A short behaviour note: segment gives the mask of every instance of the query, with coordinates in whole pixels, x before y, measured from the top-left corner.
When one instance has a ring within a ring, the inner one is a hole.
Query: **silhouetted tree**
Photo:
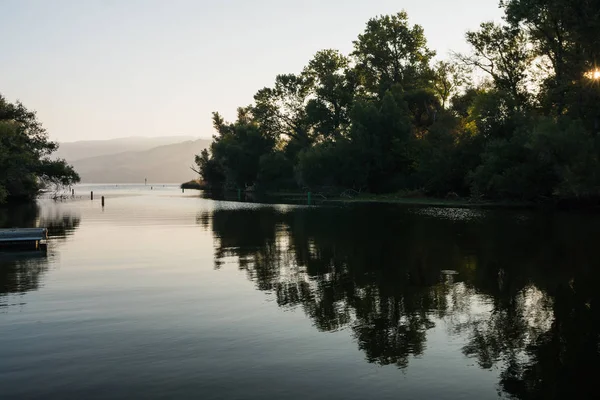
[[[35,112],[29,111],[20,103],[13,104],[8,102],[0,94],[0,204],[7,199],[18,200],[26,200],[34,198],[43,187],[52,186],[68,186],[79,181],[79,177],[72,167],[63,160],[54,160],[50,158],[51,154],[58,149],[58,144],[48,140],[48,134],[36,117]]]

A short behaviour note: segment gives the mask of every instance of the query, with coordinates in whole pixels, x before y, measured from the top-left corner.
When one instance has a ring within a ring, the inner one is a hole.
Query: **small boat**
[[[46,228],[14,228],[10,229],[0,229],[0,248],[13,248],[22,249],[24,248],[45,250],[47,244],[48,232]]]

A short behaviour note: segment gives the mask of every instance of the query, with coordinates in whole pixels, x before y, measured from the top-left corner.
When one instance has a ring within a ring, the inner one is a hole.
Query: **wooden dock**
[[[14,228],[12,229],[0,229],[0,248],[22,248],[45,249],[46,243],[47,245],[48,232],[46,228]]]

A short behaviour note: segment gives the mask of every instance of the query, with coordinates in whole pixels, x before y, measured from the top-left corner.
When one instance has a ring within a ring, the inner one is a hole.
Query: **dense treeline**
[[[435,52],[428,48],[423,28],[411,25],[405,12],[371,19],[354,43],[354,51],[347,56],[333,49],[318,52],[300,74],[277,75],[274,86],[257,91],[252,105],[239,109],[236,122],[226,122],[219,113],[212,114],[216,134],[210,149],[197,156],[196,161],[204,181],[214,188],[252,188],[266,190],[305,188],[339,193],[348,189],[377,193],[416,190],[435,196],[457,195],[498,199],[594,199],[600,195],[599,132],[600,74],[596,62],[600,60],[600,11],[595,0],[504,0],[501,4],[506,13],[503,24],[483,23],[478,31],[467,33],[466,38],[472,49],[470,54],[455,54],[450,61],[434,61]]]
[[[58,147],[57,143],[49,141],[47,132],[36,118],[35,112],[29,111],[20,103],[13,104],[8,102],[0,94],[0,204],[8,200],[16,200],[20,201],[33,199],[42,188],[68,186],[79,181],[79,175],[63,160],[54,160],[49,157]]]

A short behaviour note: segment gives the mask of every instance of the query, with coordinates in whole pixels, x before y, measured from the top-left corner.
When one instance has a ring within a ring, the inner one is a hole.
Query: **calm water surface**
[[[0,226],[47,226],[52,236],[47,254],[0,253],[0,398],[5,399],[129,399],[188,398],[217,399],[403,399],[592,398],[600,370],[600,290],[600,218],[593,215],[379,206],[317,207],[263,205],[209,200],[171,187],[77,187],[78,194],[95,190],[96,202],[83,198],[57,203],[42,199],[38,205],[0,211]],[[97,198],[107,196],[104,210]]]

